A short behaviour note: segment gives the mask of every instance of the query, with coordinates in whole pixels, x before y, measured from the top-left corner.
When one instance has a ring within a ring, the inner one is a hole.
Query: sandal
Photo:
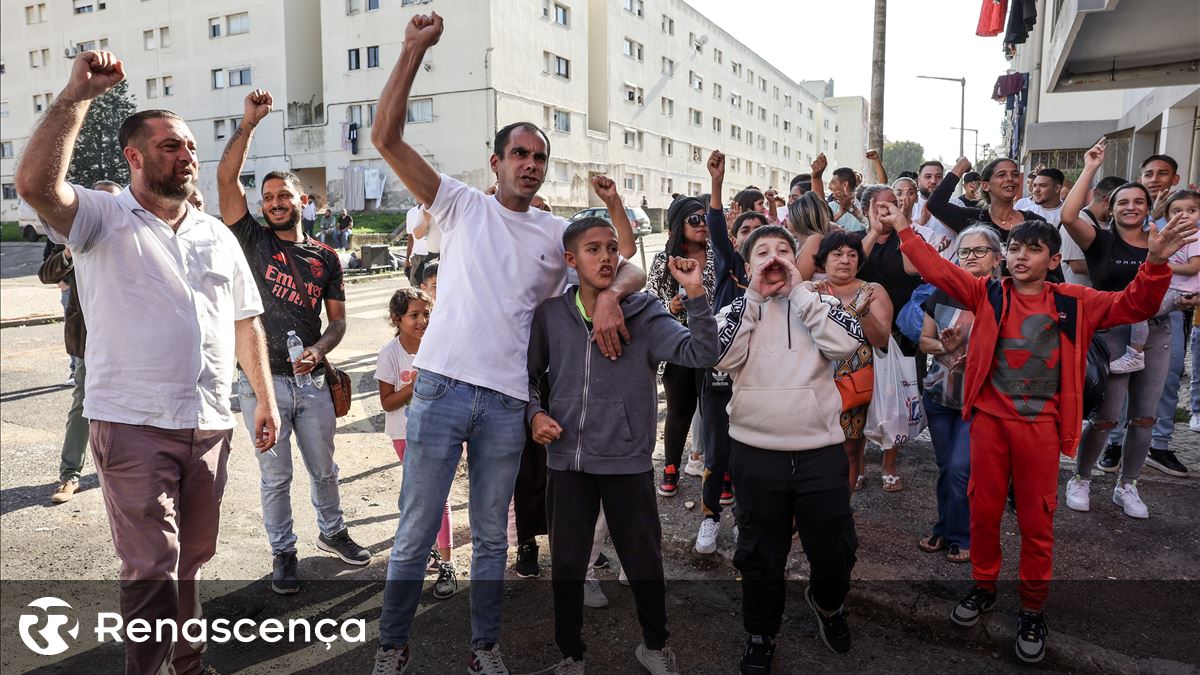
[[[966,563],[970,562],[970,549],[962,549],[957,545],[951,544],[946,555],[947,560],[954,563]]]
[[[935,553],[946,549],[944,538],[940,535],[934,534],[929,535],[918,542],[918,547],[923,551],[930,553]]]
[[[883,487],[883,491],[888,492],[898,492],[903,490],[903,484],[900,477],[898,475],[886,474],[882,474]]]
[[[859,474],[856,479],[853,490],[854,492],[860,491],[864,487],[865,481],[865,474]]]

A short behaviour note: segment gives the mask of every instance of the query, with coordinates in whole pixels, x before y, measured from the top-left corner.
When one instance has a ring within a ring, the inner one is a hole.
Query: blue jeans
[[[400,518],[388,566],[380,628],[380,644],[392,647],[407,645],[412,622],[421,595],[429,550],[435,541],[452,482],[466,442],[470,491],[469,515],[472,538],[471,584],[472,642],[473,649],[499,640],[504,573],[507,561],[507,531],[509,502],[512,498],[524,441],[525,402],[498,392],[421,369],[415,382],[407,429],[407,443],[399,501]]]
[[[925,395],[924,400],[930,434],[938,467],[938,479],[936,484],[938,519],[932,530],[932,534],[942,536],[948,545],[957,545],[962,549],[970,549],[970,513],[967,490],[970,473],[970,423],[962,418],[962,411],[940,405],[931,396]]]
[[[1156,420],[1153,428],[1150,447],[1153,449],[1166,450],[1172,437],[1175,425],[1175,413],[1178,402],[1180,381],[1185,362],[1186,345],[1184,335],[1183,312],[1178,309],[1169,313],[1171,334],[1170,339],[1170,359],[1163,391],[1156,412]]]
[[[313,378],[318,385],[299,389],[292,377],[272,374],[272,379],[281,420],[273,455],[269,452],[256,452],[261,474],[260,491],[264,524],[273,555],[295,552],[296,536],[294,532],[290,490],[293,474],[291,438],[295,434],[301,457],[310,476],[311,498],[320,532],[328,537],[345,529],[338,485],[338,465],[333,461],[336,419],[331,395],[320,375]],[[243,372],[239,379],[240,404],[244,420],[252,439],[254,435],[254,415],[257,399]]]

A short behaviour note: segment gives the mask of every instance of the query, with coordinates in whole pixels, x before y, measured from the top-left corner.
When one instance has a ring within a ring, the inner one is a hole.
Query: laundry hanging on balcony
[[[977,26],[976,35],[982,37],[989,37],[999,35],[1004,29],[1004,23],[1008,5],[1008,0],[982,0],[981,12]]]

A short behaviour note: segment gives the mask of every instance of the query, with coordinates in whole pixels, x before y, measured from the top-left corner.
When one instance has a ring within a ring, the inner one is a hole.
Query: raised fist
[[[82,53],[75,59],[67,86],[63,93],[70,98],[81,101],[92,99],[102,94],[123,80],[125,76],[123,63],[111,52],[90,50]]]

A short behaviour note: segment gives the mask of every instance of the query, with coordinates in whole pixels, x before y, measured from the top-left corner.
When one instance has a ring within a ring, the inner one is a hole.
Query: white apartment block
[[[413,89],[405,135],[438,170],[481,188],[495,180],[487,166],[495,130],[513,121],[531,120],[546,130],[552,147],[543,195],[562,211],[595,203],[588,178],[602,172],[615,179],[627,204],[665,207],[673,193],[707,192],[706,156],[715,148],[728,154],[727,197],[748,184],[785,190],[792,176],[806,172],[815,155],[825,151],[832,165],[861,166],[866,103],[859,97],[832,98],[832,84],[819,91],[795,82],[681,0],[211,0],[202,3],[179,0],[4,0],[0,18],[8,29],[0,54],[4,62],[0,170],[4,191],[0,218],[15,219],[12,172],[38,116],[67,81],[71,50],[106,47],[122,59],[139,108],[164,107],[187,119],[199,145],[202,187],[215,210],[215,167],[224,146],[241,117],[243,96],[258,86],[272,91],[276,108],[256,132],[242,180],[251,187],[270,169],[291,168],[323,203],[397,210],[412,204],[409,195],[369,142],[378,96],[400,52],[404,26],[414,13],[436,11],[447,21],[442,40],[428,54]]]

